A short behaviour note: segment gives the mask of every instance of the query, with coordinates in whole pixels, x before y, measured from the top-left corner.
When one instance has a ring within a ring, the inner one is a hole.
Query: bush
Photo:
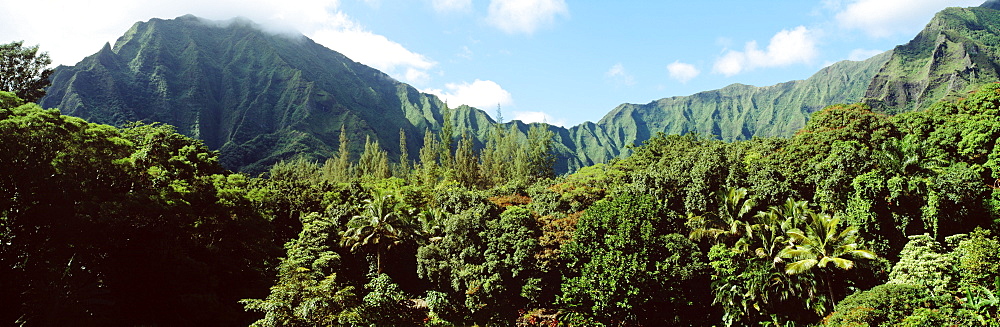
[[[876,286],[869,290],[856,293],[849,296],[837,304],[834,312],[825,318],[824,326],[891,326],[905,319],[930,300],[930,295],[925,287],[899,283],[893,283]]]

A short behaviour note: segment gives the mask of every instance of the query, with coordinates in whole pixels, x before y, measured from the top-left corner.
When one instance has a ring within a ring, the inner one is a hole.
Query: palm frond
[[[794,275],[803,273],[808,271],[819,262],[815,259],[805,259],[801,260],[787,264],[785,269],[786,274],[790,275]]]

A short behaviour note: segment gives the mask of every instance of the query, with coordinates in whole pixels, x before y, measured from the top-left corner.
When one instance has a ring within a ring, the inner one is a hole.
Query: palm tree
[[[434,208],[417,213],[416,218],[418,225],[417,227],[419,235],[419,239],[423,241],[432,243],[441,241],[444,237],[444,227],[445,211],[439,208]]]
[[[689,212],[687,224],[691,229],[689,238],[696,241],[708,237],[717,242],[721,239],[737,239],[744,235],[751,233],[751,226],[746,219],[747,214],[757,205],[754,201],[747,198],[749,192],[744,188],[729,188],[724,191],[717,192],[717,197],[720,204],[720,209],[718,215],[695,215]]]
[[[772,262],[776,265],[780,262],[780,257],[777,257],[777,253],[787,244],[786,240],[786,231],[792,228],[793,224],[793,220],[783,215],[781,210],[776,207],[772,207],[766,211],[760,211],[755,215],[756,223],[751,226],[754,232],[753,237],[745,240],[745,247],[753,247],[753,253],[760,258],[773,258]]]
[[[830,267],[823,275],[828,288],[830,304],[834,301],[834,295],[831,277],[833,269],[847,270],[854,267],[855,262],[847,258],[870,259],[875,259],[876,255],[871,251],[862,248],[859,243],[858,228],[854,226],[847,226],[841,230],[840,225],[840,219],[826,214],[817,213],[810,210],[804,213],[808,219],[805,231],[796,227],[786,232],[791,243],[778,254],[779,258],[798,260],[785,265],[785,273],[789,275],[795,275],[811,271],[814,267],[825,268]]]
[[[401,214],[396,201],[390,194],[383,196],[378,196],[373,199],[365,200],[365,207],[361,214],[354,216],[347,224],[347,228],[343,234],[342,245],[349,246],[352,252],[362,247],[375,247],[377,272],[382,274],[382,255],[384,251],[388,251],[394,246],[402,243],[410,238],[410,232],[413,228],[407,217]]]

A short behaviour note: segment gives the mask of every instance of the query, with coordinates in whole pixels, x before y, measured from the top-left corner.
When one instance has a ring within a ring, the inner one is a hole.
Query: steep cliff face
[[[57,67],[52,86],[41,104],[88,120],[119,125],[132,121],[159,122],[175,125],[181,133],[204,140],[208,146],[219,151],[227,168],[252,173],[262,172],[275,162],[303,154],[319,160],[335,154],[341,127],[346,125],[353,153],[360,153],[364,138],[373,136],[395,161],[403,150],[416,159],[425,130],[440,131],[444,121],[443,101],[326,48],[301,35],[279,35],[263,32],[250,21],[208,22],[189,15],[170,20],[155,19],[137,23],[115,43],[71,67]],[[658,100],[645,104],[621,104],[596,123],[588,122],[569,128],[547,126],[556,135],[557,172],[566,172],[628,154],[628,145],[639,144],[660,132],[670,134],[696,132],[732,141],[761,136],[787,136],[804,126],[810,114],[830,104],[864,102],[888,114],[921,109],[949,96],[958,96],[982,84],[1000,80],[1000,0],[992,0],[976,8],[949,8],[939,13],[915,39],[895,49],[860,62],[843,61],[824,68],[808,79],[761,87],[737,84],[720,89]],[[462,105],[452,111],[451,120],[457,137],[466,132],[481,147],[495,122],[483,111]],[[407,149],[398,148],[399,130],[407,134]],[[516,121],[506,124],[525,133],[528,126]]]
[[[1000,54],[1000,11],[993,8],[1000,8],[1000,2],[987,2],[982,7],[970,8],[949,8],[938,13],[926,27],[909,43],[896,47],[888,61],[873,79],[865,95],[864,102],[883,112],[894,113],[925,109],[935,102],[950,96],[959,96],[970,91],[983,84],[1000,80],[1000,66],[997,61]]]
[[[115,43],[71,67],[58,67],[43,106],[60,108],[65,113],[93,121],[120,125],[131,121],[160,122],[176,126],[181,133],[204,140],[209,147],[219,150],[226,167],[256,174],[276,162],[302,153],[318,159],[332,156],[337,149],[340,126],[347,126],[353,152],[359,154],[364,137],[372,136],[397,159],[399,130],[406,132],[410,158],[415,158],[425,130],[440,131],[444,105],[437,97],[423,93],[376,70],[359,64],[300,35],[277,35],[263,32],[250,21],[209,22],[189,15],[171,20],[156,19],[137,23]],[[557,172],[566,172],[624,155],[628,145],[639,144],[659,132],[676,133],[699,132],[730,140],[764,136],[785,136],[803,126],[808,114],[828,104],[858,101],[870,78],[888,55],[881,55],[863,62],[843,62],[827,67],[808,79],[764,87],[737,85],[687,96],[663,99],[643,105],[622,104],[597,123],[588,122],[568,129],[549,125],[556,136]],[[494,121],[481,110],[464,106],[453,109],[452,123],[457,133],[469,133],[482,146]],[[526,133],[526,125],[509,121],[511,126]]]
[[[60,108],[64,113],[85,118],[92,121],[119,125],[131,121],[160,122],[176,126],[179,132],[202,139],[209,147],[219,150],[226,166],[236,170],[259,172],[275,162],[302,153],[318,158],[331,156],[336,149],[341,126],[346,126],[357,154],[366,135],[372,136],[395,157],[400,153],[398,143],[400,130],[406,131],[411,158],[415,155],[425,129],[440,129],[444,104],[438,99],[397,81],[382,72],[355,62],[302,36],[267,34],[250,22],[238,19],[226,22],[207,22],[191,15],[171,20],[153,20],[137,23],[112,46],[108,46],[72,67],[59,67],[53,78],[53,86],[42,102],[43,106]],[[453,118],[473,127],[493,123],[485,113],[461,107]]]
[[[803,126],[811,113],[831,104],[856,102],[860,100],[871,79],[889,57],[891,53],[882,53],[863,62],[843,61],[824,68],[808,79],[761,87],[736,84],[717,90],[701,92],[693,95],[667,98],[645,104],[623,104],[613,110],[593,126],[578,126],[573,129],[583,128],[603,142],[578,144],[581,148],[591,149],[597,146],[607,147],[608,151],[586,151],[591,162],[602,162],[620,154],[627,144],[639,143],[660,132],[671,134],[681,134],[692,132],[716,136],[725,140],[749,139],[755,136],[788,136]]]

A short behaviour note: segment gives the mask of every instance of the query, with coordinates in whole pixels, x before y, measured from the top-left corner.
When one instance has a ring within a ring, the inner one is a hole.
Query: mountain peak
[[[419,140],[426,129],[440,130],[444,102],[395,80],[385,74],[307,39],[267,30],[245,18],[216,21],[190,15],[171,19],[154,19],[137,23],[118,40],[113,48],[107,45],[98,53],[71,67],[60,67],[53,75],[53,84],[42,104],[91,121],[119,125],[132,121],[161,122],[175,126],[180,133],[203,140],[207,146],[220,152],[220,157],[227,168],[258,174],[276,162],[301,155],[317,160],[331,157],[337,148],[340,128],[346,125],[353,153],[359,153],[365,139],[370,135],[395,157],[404,150],[414,157],[419,149]],[[486,113],[472,109],[452,117],[464,117],[470,126],[492,126]],[[406,149],[398,149],[399,130],[405,130],[410,146]]]
[[[987,0],[986,2],[981,5],[980,6],[980,7],[992,9],[996,10],[1000,10],[1000,0]]]

